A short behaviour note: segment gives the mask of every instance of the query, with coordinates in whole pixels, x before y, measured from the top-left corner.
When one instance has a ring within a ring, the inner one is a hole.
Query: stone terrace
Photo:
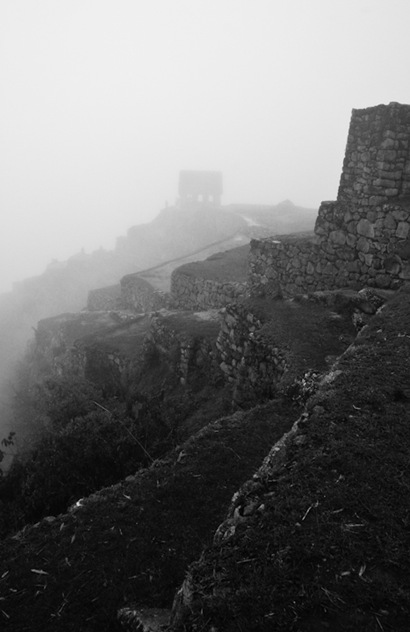
[[[410,155],[409,151],[410,131],[410,105],[393,103],[360,110],[353,110],[337,201],[321,203],[314,233],[300,237],[290,236],[253,240],[251,244],[249,281],[251,293],[255,296],[291,296],[298,293],[344,287],[359,289],[365,285],[373,287],[396,289],[405,281],[410,279]]]

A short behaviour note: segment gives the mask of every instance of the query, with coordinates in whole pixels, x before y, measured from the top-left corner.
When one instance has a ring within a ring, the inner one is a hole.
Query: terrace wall
[[[251,242],[249,281],[251,295],[288,296],[305,292],[346,287],[357,289],[366,285],[372,287],[396,289],[404,282],[410,280],[410,106],[393,103],[362,110],[353,110],[337,201],[321,203],[313,234],[298,236],[281,236],[276,238],[256,239]]]

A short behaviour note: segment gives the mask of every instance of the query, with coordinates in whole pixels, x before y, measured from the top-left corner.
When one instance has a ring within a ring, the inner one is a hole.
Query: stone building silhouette
[[[195,205],[220,206],[223,187],[222,186],[222,173],[217,171],[204,171],[184,170],[179,173],[179,185],[178,190],[179,194],[180,206],[185,207]]]

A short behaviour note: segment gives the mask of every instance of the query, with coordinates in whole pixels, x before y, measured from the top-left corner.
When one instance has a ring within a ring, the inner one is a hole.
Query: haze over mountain
[[[275,204],[288,196],[296,203],[317,208],[321,200],[335,197],[351,109],[389,101],[408,102],[407,65],[410,44],[407,31],[409,8],[407,0],[334,0],[289,0],[285,2],[237,0],[152,0],[148,2],[101,0],[35,0],[2,0],[0,7],[0,156],[2,229],[0,233],[0,291],[9,290],[12,282],[40,273],[51,260],[64,260],[84,248],[87,254],[101,247],[113,249],[115,237],[132,225],[150,221],[166,201],[174,204],[178,169],[221,169],[225,178],[224,204],[244,202]]]
[[[63,261],[51,263],[43,274],[29,278],[15,285],[13,291],[0,295],[0,406],[0,426],[8,418],[8,401],[14,392],[9,380],[13,367],[20,356],[40,319],[64,312],[75,312],[85,308],[89,290],[118,283],[122,276],[161,264],[170,260],[177,259],[174,267],[183,263],[182,257],[189,255],[195,259],[203,259],[216,250],[225,250],[249,241],[251,224],[271,232],[288,232],[312,229],[317,210],[298,207],[287,201],[274,207],[255,207],[248,205],[218,208],[197,206],[186,208],[169,207],[162,210],[152,222],[131,227],[125,236],[117,238],[115,248],[111,250],[99,249],[90,254],[78,253]]]

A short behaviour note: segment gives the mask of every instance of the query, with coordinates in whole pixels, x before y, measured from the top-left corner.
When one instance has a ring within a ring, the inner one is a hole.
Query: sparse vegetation
[[[0,541],[0,576],[4,599],[0,604],[2,629],[23,632],[93,630],[112,632],[117,629],[116,610],[131,600],[153,606],[170,606],[175,591],[182,582],[187,564],[201,554],[203,547],[210,544],[215,530],[222,519],[233,493],[254,471],[266,453],[266,448],[288,430],[299,410],[279,401],[216,421],[147,469],[141,471],[133,478],[106,489],[84,501],[70,513],[25,529],[16,537]]]
[[[359,337],[354,348],[340,360],[332,379],[324,383],[308,402],[309,417],[305,421],[296,440],[290,442],[283,465],[277,471],[263,470],[245,487],[238,500],[238,509],[250,506],[259,508],[237,523],[231,532],[214,544],[190,569],[190,586],[193,593],[193,602],[178,630],[269,631],[342,631],[407,630],[410,610],[410,559],[408,545],[410,490],[409,470],[410,422],[408,379],[410,364],[408,297],[399,294]]]
[[[219,322],[181,313],[166,317],[171,342],[166,350],[147,342],[148,316],[98,329],[87,315],[69,322],[70,341],[86,330],[77,348],[87,360],[84,374],[59,363],[66,350],[55,348],[54,359],[32,353],[18,374],[14,413],[26,438],[25,446],[0,484],[0,622],[2,629],[19,632],[54,631],[115,632],[117,610],[131,601],[141,606],[169,608],[188,568],[193,595],[189,610],[176,611],[175,632],[202,632],[283,631],[407,631],[410,603],[408,538],[410,481],[408,476],[410,335],[408,295],[401,294],[370,322],[337,367],[336,379],[321,383],[322,376],[356,336],[349,310],[335,312],[304,299],[270,302],[256,298],[242,303],[263,322],[254,338],[276,344],[286,354],[287,372],[275,399],[246,412],[231,413],[232,387],[209,368],[205,357],[185,384],[176,370],[181,357],[179,336],[199,339],[211,349],[219,329]],[[310,415],[303,418],[297,440],[290,442],[282,466],[274,472],[266,469],[252,477],[273,444],[289,430],[306,405]],[[208,275],[242,274],[243,250],[210,258],[201,268]],[[235,519],[227,523],[227,537],[212,538],[231,506]],[[111,378],[106,356],[128,359]],[[16,437],[11,434],[2,439],[0,456],[13,445]],[[227,266],[223,273],[217,270],[222,261]],[[240,488],[232,508],[231,495]]]
[[[0,499],[2,510],[0,517],[0,538],[48,515],[56,515],[63,512],[80,497],[85,496],[105,486],[111,485],[151,463],[211,420],[220,417],[229,410],[230,395],[227,389],[211,387],[211,392],[206,382],[193,384],[195,391],[181,387],[172,367],[167,365],[156,354],[152,355],[153,348],[148,344],[145,348],[143,378],[138,371],[128,376],[128,387],[123,390],[122,397],[104,396],[104,389],[67,368],[63,374],[53,372],[44,357],[30,350],[18,373],[18,388],[15,399],[15,417],[23,420],[19,427],[24,431],[25,437],[6,477],[0,480]],[[13,439],[12,435],[2,441],[4,445]],[[212,391],[212,408],[207,400]],[[105,374],[96,381],[103,383]],[[117,344],[124,345],[122,337]]]
[[[214,281],[223,282],[227,281],[246,282],[247,276],[248,255],[250,249],[249,245],[246,245],[231,249],[225,252],[219,252],[209,257],[204,261],[188,263],[180,267],[179,271],[184,274],[190,276],[197,276],[200,278],[209,279]]]

